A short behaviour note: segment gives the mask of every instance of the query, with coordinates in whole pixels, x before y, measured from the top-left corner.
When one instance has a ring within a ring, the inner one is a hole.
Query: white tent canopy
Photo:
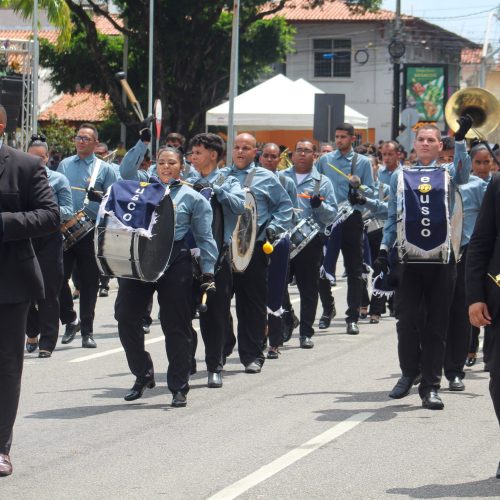
[[[274,77],[260,84],[235,98],[234,105],[234,124],[237,129],[246,128],[250,130],[305,130],[313,128],[315,94],[323,94],[324,92],[303,79],[292,81],[280,73]],[[225,102],[207,111],[206,116],[206,126],[228,126],[229,103]],[[355,128],[362,129],[368,128],[368,118],[346,105],[345,110],[345,121],[352,124]]]

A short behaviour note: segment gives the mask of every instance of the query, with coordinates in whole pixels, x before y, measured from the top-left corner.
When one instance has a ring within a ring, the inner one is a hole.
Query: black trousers
[[[317,235],[302,251],[291,260],[291,271],[295,276],[300,298],[300,318],[299,335],[302,337],[312,337],[315,333],[313,325],[315,319],[318,300],[319,284],[319,272],[322,258],[323,242],[322,235]]]
[[[250,263],[244,273],[233,273],[233,286],[236,302],[236,312],[238,320],[237,331],[238,348],[240,360],[245,366],[256,360],[263,364],[265,359],[263,351],[267,317],[267,273],[268,257],[262,251],[262,241],[256,243],[254,252]]]
[[[361,213],[356,209],[342,225],[342,234],[341,249],[347,274],[347,299],[346,322],[357,322],[359,318],[359,308],[361,304],[362,292],[363,250],[363,223]],[[332,302],[330,285],[327,280],[321,280],[320,287],[320,295],[323,309],[328,312],[332,307]]]
[[[207,303],[207,311],[199,315],[200,330],[205,346],[205,360],[208,372],[213,372],[220,373],[223,368],[224,362],[223,358],[226,339],[230,334],[230,307],[233,287],[232,278],[232,273],[229,253],[228,251],[221,260],[219,268],[215,275],[215,279],[216,293],[208,296]]]
[[[469,349],[471,337],[471,325],[469,321],[465,289],[465,266],[467,247],[463,251],[461,260],[457,265],[457,274],[454,293],[450,311],[449,325],[447,333],[446,346],[444,365],[444,373],[447,379],[450,380],[457,376],[461,378],[465,378],[464,366]]]
[[[36,338],[40,334],[39,343],[39,349],[52,352],[56,346],[59,329],[59,319],[60,313],[59,296],[63,280],[63,262],[62,237],[60,233],[55,233],[42,238],[37,238],[32,240],[36,255],[42,272],[44,283],[45,298],[39,300],[35,303],[31,304],[28,316],[27,325],[27,336],[31,338]]]
[[[99,273],[96,261],[94,247],[94,231],[92,231],[75,244],[63,254],[64,270],[64,279],[60,295],[60,318],[62,323],[65,324],[75,321],[77,317],[74,307],[71,290],[69,284],[69,280],[73,271],[75,261],[78,268],[79,275],[81,334],[86,335],[93,333],[93,324],[99,284]]]
[[[0,454],[9,454],[11,445],[13,428],[16,417],[20,394],[24,352],[24,343],[28,310],[31,302],[24,302],[15,304],[0,304],[0,422]]]
[[[397,320],[398,353],[401,370],[403,375],[413,377],[422,372],[422,381],[419,388],[419,392],[422,398],[432,389],[439,389],[444,359],[446,335],[449,319],[449,314],[456,275],[456,266],[453,262],[449,264],[410,264],[402,265],[400,269],[400,281],[396,292],[395,303]]]
[[[145,350],[143,324],[143,320],[148,312],[148,306],[155,291],[157,292],[160,311],[160,321],[165,338],[165,346],[168,360],[167,385],[172,393],[181,392],[185,394],[189,391],[189,378],[192,354],[191,313],[191,290],[193,275],[191,254],[184,242],[175,242],[171,257],[172,262],[163,276],[155,284],[129,279],[119,279],[119,287],[115,307],[115,318],[118,322],[119,337],[125,351],[129,368],[139,381],[154,378],[154,366],[149,353]]]
[[[500,325],[497,319],[493,325],[485,327],[485,337],[487,331],[489,342],[484,347],[484,352],[485,356],[488,360],[488,364],[490,376],[489,390],[499,424],[500,424],[500,337]]]

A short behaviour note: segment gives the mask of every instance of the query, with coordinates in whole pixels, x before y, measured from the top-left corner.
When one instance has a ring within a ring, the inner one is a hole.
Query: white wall
[[[369,128],[376,128],[376,140],[390,138],[391,132],[392,78],[392,66],[387,49],[387,30],[381,29],[381,24],[359,23],[345,23],[337,27],[332,23],[297,24],[295,52],[287,57],[286,76],[294,80],[301,77],[307,80],[327,93],[338,93],[346,95],[346,104],[365,115],[369,116]],[[351,69],[351,78],[314,78],[313,38],[350,38],[352,50]],[[369,55],[369,61],[362,65],[354,62],[354,54],[356,49],[367,48]]]
[[[369,127],[376,130],[375,141],[391,139],[391,134],[393,78],[392,64],[388,49],[392,34],[392,27],[390,23],[378,23],[354,22],[350,23],[331,22],[327,23],[296,23],[295,52],[287,56],[286,75],[293,80],[304,78],[327,93],[340,93],[346,95],[346,104],[369,117]],[[448,85],[451,93],[458,89],[460,69],[459,64],[461,47],[457,44],[444,46],[440,41],[441,31],[425,29],[415,30],[410,28],[405,31],[406,54],[400,63],[439,63],[448,64]],[[352,45],[351,78],[314,78],[313,38],[350,38]],[[361,65],[354,61],[355,51],[366,47],[370,56],[367,64]]]

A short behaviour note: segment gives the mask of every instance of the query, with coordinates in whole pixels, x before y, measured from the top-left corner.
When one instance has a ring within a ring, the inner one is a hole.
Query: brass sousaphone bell
[[[483,140],[492,132],[497,128],[500,122],[500,105],[496,97],[488,91],[480,88],[465,88],[454,93],[449,99],[445,108],[445,118],[448,125],[454,133],[459,129],[458,118],[467,114],[474,120],[471,128],[465,137],[468,139],[473,139],[477,137]]]

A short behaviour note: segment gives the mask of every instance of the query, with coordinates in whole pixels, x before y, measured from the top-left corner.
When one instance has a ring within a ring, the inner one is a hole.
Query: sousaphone
[[[447,124],[454,133],[460,128],[457,121],[461,116],[468,115],[474,120],[472,126],[465,136],[468,139],[478,138],[483,140],[498,127],[500,120],[500,105],[496,97],[488,91],[480,88],[466,88],[456,92],[449,98],[445,108],[445,116]]]

